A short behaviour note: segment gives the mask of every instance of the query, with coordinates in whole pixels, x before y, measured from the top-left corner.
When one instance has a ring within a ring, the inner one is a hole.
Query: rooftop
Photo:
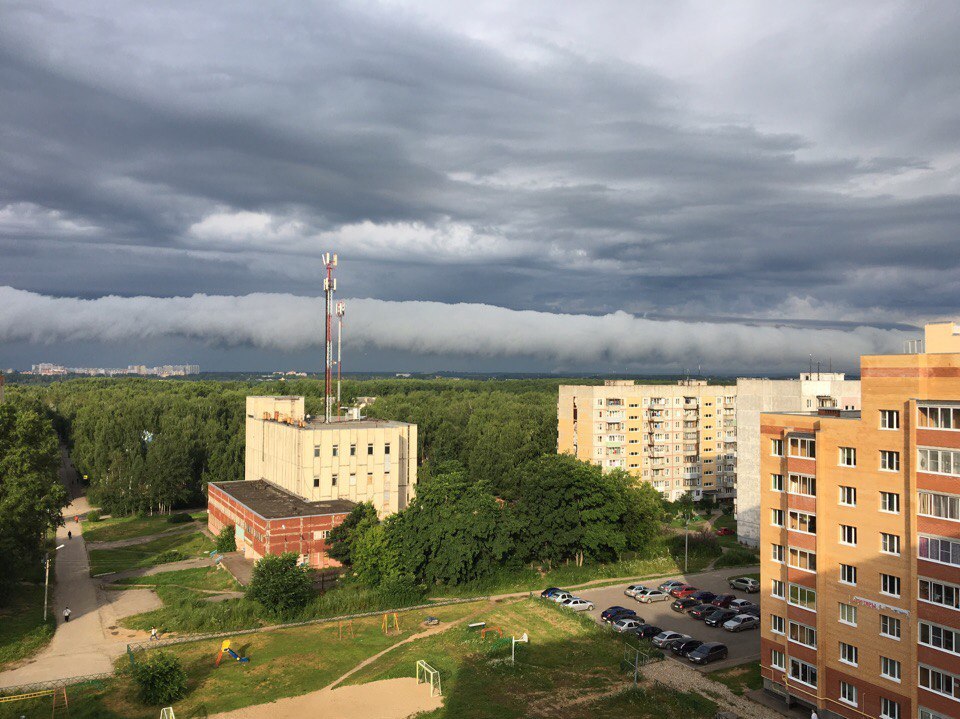
[[[353,501],[345,500],[307,501],[263,479],[247,481],[212,482],[211,484],[266,519],[275,519],[349,513],[356,505]]]

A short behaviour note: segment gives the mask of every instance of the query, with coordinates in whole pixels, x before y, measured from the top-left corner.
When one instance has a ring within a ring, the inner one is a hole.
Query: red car
[[[730,528],[724,527],[715,531],[718,536],[730,536],[734,534],[734,531]]]
[[[737,599],[736,595],[730,594],[721,594],[716,597],[712,602],[713,606],[725,609],[729,607],[730,603],[736,599]]]
[[[671,596],[680,599],[688,597],[699,590],[694,586],[686,584],[675,588],[670,592]]]

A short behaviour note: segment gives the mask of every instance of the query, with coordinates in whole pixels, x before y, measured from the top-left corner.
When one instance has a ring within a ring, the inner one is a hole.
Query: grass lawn
[[[115,584],[130,586],[173,586],[205,590],[214,590],[235,591],[241,588],[231,575],[224,570],[212,567],[200,567],[160,573],[148,576],[120,578]]]
[[[735,694],[739,696],[748,691],[762,688],[762,680],[759,660],[737,666],[708,673],[709,678],[725,685]]]
[[[44,589],[42,585],[31,585],[19,584],[14,587],[12,596],[8,605],[0,608],[0,669],[11,663],[30,656],[46,646],[55,631],[56,624],[52,611],[48,615],[48,619],[45,624],[42,618]]]
[[[83,521],[82,530],[85,541],[92,542],[121,540],[156,534],[189,525],[183,524],[172,524],[168,522],[168,515],[156,515],[154,516],[136,516],[109,518],[95,522]],[[195,521],[206,522],[206,511],[200,510],[190,513]]]
[[[202,555],[206,551],[214,549],[214,542],[201,532],[194,532],[163,537],[142,544],[112,549],[94,549],[89,552],[90,560],[90,571],[92,576],[108,572],[119,572],[124,570],[149,567]]]

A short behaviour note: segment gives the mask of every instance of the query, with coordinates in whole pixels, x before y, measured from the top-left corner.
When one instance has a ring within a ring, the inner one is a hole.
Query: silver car
[[[663,601],[670,600],[671,596],[665,591],[658,589],[646,589],[637,593],[633,596],[639,603],[650,603],[658,601]]]
[[[652,640],[652,644],[658,648],[667,649],[671,647],[676,642],[693,638],[687,635],[674,631],[669,631],[664,631],[657,635]]]
[[[561,604],[566,601],[575,597],[570,592],[560,591],[548,598],[557,603]]]
[[[724,629],[731,632],[737,632],[757,628],[759,625],[759,619],[751,615],[742,614],[732,618],[723,624]]]
[[[632,618],[624,618],[613,623],[612,628],[615,632],[622,633],[629,632],[641,626],[642,622]]]
[[[561,603],[561,606],[576,611],[589,611],[594,609],[593,603],[580,598],[574,597]]]
[[[748,600],[744,599],[735,599],[730,602],[728,606],[731,609],[736,610],[739,612],[743,612],[745,609],[754,605],[754,603]]]
[[[669,594],[670,591],[679,586],[684,586],[686,582],[679,580],[669,580],[660,584],[658,588],[659,589]]]
[[[632,584],[627,586],[624,592],[625,596],[635,597],[638,592],[642,591],[646,591],[647,589],[644,585],[636,584]]]
[[[759,581],[753,578],[743,577],[731,579],[729,583],[730,588],[751,593],[755,593],[760,591],[760,585]]]

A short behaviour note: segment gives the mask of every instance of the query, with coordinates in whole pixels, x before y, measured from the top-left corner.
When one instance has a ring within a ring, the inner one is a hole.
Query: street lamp
[[[43,618],[44,624],[47,617],[48,595],[49,577],[50,555],[49,550],[46,554],[45,563],[45,586],[44,597]],[[66,545],[62,544],[55,548],[54,552],[62,549]]]

